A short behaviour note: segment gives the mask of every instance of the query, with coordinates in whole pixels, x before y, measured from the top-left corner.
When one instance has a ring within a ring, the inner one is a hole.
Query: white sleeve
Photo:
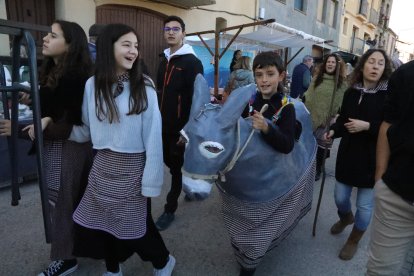
[[[155,90],[147,86],[146,87],[148,102],[148,109],[142,113],[142,138],[146,153],[146,158],[142,181],[142,195],[149,197],[155,197],[160,195],[163,182],[163,157],[162,142],[161,117],[159,109]]]

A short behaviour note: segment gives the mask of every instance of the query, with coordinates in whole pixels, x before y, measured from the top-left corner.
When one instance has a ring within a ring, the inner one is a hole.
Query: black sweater
[[[375,94],[363,93],[359,90],[352,88],[348,88],[345,92],[340,112],[335,124],[330,127],[335,131],[334,138],[342,137],[338,149],[336,165],[336,179],[340,182],[351,186],[365,188],[372,188],[376,182],[374,178],[376,162],[375,158],[376,154],[376,146],[379,127],[383,118],[383,112],[384,102],[386,94],[386,90],[378,90]],[[349,122],[349,118],[361,120],[369,122],[370,126],[369,130],[356,133],[349,133],[344,124]],[[362,98],[359,104],[360,97]]]
[[[390,148],[390,157],[388,167],[383,177],[384,181],[389,188],[403,198],[410,201],[414,201],[414,186],[413,181],[414,159],[414,60],[400,67],[391,77],[389,83],[389,91],[384,109],[384,120],[392,125],[388,130],[387,135]]]
[[[82,125],[82,104],[85,84],[88,77],[81,76],[73,73],[74,74],[67,74],[59,80],[58,84],[54,89],[44,86],[41,87],[39,93],[40,97],[41,117],[52,117],[53,123],[48,125],[44,132],[44,139],[67,139],[69,136],[73,125]]]
[[[295,133],[296,119],[295,110],[293,104],[289,104],[283,108],[283,109],[278,120],[274,123],[268,124],[269,130],[267,134],[261,132],[263,139],[272,147],[276,150],[283,153],[289,153],[293,150],[295,139]],[[282,106],[282,99],[283,95],[281,93],[277,93],[270,98],[272,99],[263,99],[261,93],[256,93],[254,101],[251,105],[255,111],[260,111],[265,104],[268,104],[268,109],[263,113],[264,117],[274,122],[273,117]],[[242,117],[247,117],[249,114],[248,110],[249,106],[244,111]]]

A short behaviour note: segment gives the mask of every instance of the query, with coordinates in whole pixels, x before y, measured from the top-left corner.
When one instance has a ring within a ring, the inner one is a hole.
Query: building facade
[[[90,26],[95,23],[123,23],[133,26],[141,37],[141,54],[151,74],[155,75],[159,59],[159,55],[166,47],[163,37],[162,28],[162,22],[169,15],[178,15],[185,21],[187,33],[211,30],[215,30],[216,17],[225,17],[228,27],[252,22],[256,19],[258,0],[231,0],[225,1],[203,0],[180,0],[164,1],[132,0],[0,0],[0,18],[50,26],[54,19],[62,19],[79,23],[87,33]],[[9,55],[9,37],[2,35],[0,39],[0,55]],[[34,33],[37,45],[41,48],[43,34]]]
[[[300,63],[304,55],[311,55],[318,60],[321,60],[326,54],[337,50],[337,46],[339,42],[340,17],[343,5],[343,0],[319,0],[315,1],[307,0],[261,0],[259,10],[265,14],[265,19],[274,18],[276,22],[295,29],[299,30],[311,35],[325,39],[327,43],[314,45],[310,48],[303,49],[292,61],[288,67],[288,71],[291,72],[296,64]],[[290,56],[294,55],[298,49],[291,49]]]
[[[344,5],[344,13],[342,17],[339,48],[344,51],[357,55],[361,55],[368,49],[372,47],[384,49],[390,56],[392,55],[395,47],[396,37],[395,33],[388,28],[389,17],[391,12],[392,0],[345,0]]]

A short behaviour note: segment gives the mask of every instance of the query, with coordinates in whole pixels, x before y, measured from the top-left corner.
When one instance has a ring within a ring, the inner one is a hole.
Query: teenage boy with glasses
[[[160,109],[162,117],[162,127],[164,163],[169,167],[172,178],[171,184],[171,188],[167,196],[167,201],[164,207],[164,212],[158,219],[156,223],[157,228],[161,231],[167,229],[175,218],[174,214],[178,205],[178,200],[182,187],[182,179],[181,168],[183,164],[184,156],[184,143],[178,140],[180,136],[179,132],[188,121],[192,100],[194,83],[196,75],[200,73],[203,74],[203,68],[202,64],[195,54],[191,46],[184,43],[185,31],[185,26],[184,22],[180,17],[174,16],[169,16],[164,21],[163,34],[169,48],[164,50],[164,55],[158,69],[157,80],[157,88],[158,92]]]

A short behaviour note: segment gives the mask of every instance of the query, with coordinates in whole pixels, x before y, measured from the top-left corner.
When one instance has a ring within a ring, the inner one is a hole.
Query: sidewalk
[[[359,249],[352,261],[342,261],[337,256],[348,236],[352,227],[348,227],[341,235],[334,236],[329,233],[330,226],[337,221],[336,209],[333,198],[334,176],[334,170],[337,142],[331,154],[331,158],[327,159],[327,178],[316,231],[316,236],[312,238],[312,226],[321,182],[315,182],[314,191],[314,198],[312,210],[302,219],[290,235],[276,248],[265,256],[255,275],[259,276],[276,275],[327,275],[331,276],[340,275],[364,275],[367,258],[367,246],[369,238],[369,228],[359,245]],[[185,202],[183,194],[180,199],[175,221],[170,228],[161,233],[169,250],[176,257],[177,262],[173,275],[178,276],[203,275],[238,275],[239,268],[235,260],[227,233],[223,223],[220,211],[220,200],[218,192],[215,187],[210,198],[201,202]],[[19,206],[15,207],[10,206],[10,189],[0,190],[0,275],[14,276],[29,275],[36,275],[44,269],[49,263],[49,246],[45,242],[40,201],[40,195],[37,183],[32,183],[21,186],[22,199]],[[122,265],[123,275],[152,275],[152,267],[150,263],[144,263],[138,256],[134,256]],[[87,259],[79,259],[79,268],[73,275],[101,275],[105,269],[104,262]],[[162,213],[164,201],[169,185],[164,185],[162,196],[153,200],[152,214],[155,219]],[[165,171],[165,183],[170,183],[168,171]]]

